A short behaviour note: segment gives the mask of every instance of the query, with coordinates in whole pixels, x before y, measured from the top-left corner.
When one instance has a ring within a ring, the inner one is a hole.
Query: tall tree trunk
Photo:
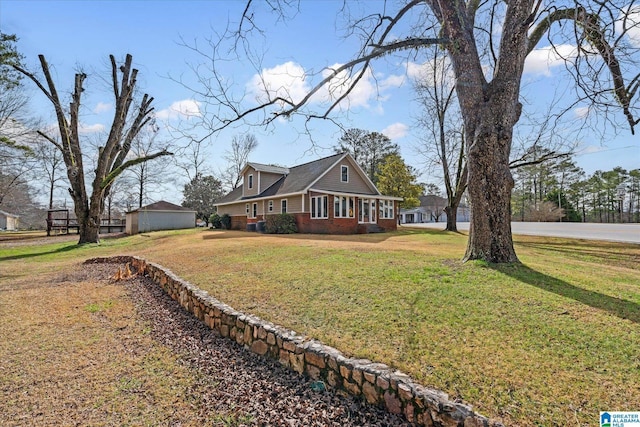
[[[471,220],[467,250],[464,257],[465,261],[477,259],[497,263],[519,262],[512,243],[510,198],[514,182],[509,169],[509,159],[513,130],[520,117],[522,107],[519,101],[520,82],[528,49],[527,25],[525,25],[533,8],[534,0],[520,0],[507,3],[507,10],[500,45],[500,53],[494,69],[491,82],[487,82],[474,37],[474,26],[465,2],[431,2],[440,15],[440,21],[443,25],[443,35],[456,43],[448,46],[456,77],[456,90],[464,122],[467,145],[468,192],[471,206]]]
[[[100,227],[99,222],[99,218],[90,218],[89,220],[79,223],[79,239],[78,244],[93,243],[99,243],[99,231]]]
[[[471,219],[468,244],[464,260],[480,259],[497,263],[518,262],[512,241],[510,196],[514,183],[508,164],[512,129],[501,128],[498,123],[486,128],[477,136],[473,146],[469,151],[468,165],[468,190],[471,203]]]
[[[55,188],[55,182],[52,178],[50,185],[49,194],[49,205],[48,209],[50,210],[53,209],[53,195]]]
[[[142,208],[143,204],[144,186],[144,173],[142,173],[140,178],[139,185],[139,204],[138,208]]]
[[[444,230],[450,231],[457,232],[457,210],[458,206],[453,206],[450,204],[444,208],[445,213],[447,217],[447,222],[446,229]]]
[[[76,207],[76,215],[82,215],[83,221],[78,220],[79,228],[79,240],[78,244],[93,243],[100,243],[99,235],[103,202],[101,191],[95,192],[95,190],[91,196],[89,204],[82,206],[80,213]]]

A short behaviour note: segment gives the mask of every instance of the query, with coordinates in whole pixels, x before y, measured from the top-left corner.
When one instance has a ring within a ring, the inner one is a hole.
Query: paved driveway
[[[640,224],[612,224],[590,223],[565,223],[555,222],[551,223],[539,222],[512,222],[512,234],[535,235],[544,236],[563,237],[594,240],[602,240],[640,244]],[[447,225],[443,223],[423,223],[421,224],[403,224],[403,227],[412,227],[443,229]],[[469,227],[469,222],[458,222],[458,230],[463,231],[468,231]]]

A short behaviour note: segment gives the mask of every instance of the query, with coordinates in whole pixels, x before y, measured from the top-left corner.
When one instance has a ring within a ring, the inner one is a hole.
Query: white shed
[[[196,211],[164,201],[160,201],[126,213],[126,233],[131,235],[139,233],[153,231],[191,228],[195,227],[196,221]]]
[[[0,210],[0,230],[14,231],[18,229],[19,220],[19,216]]]

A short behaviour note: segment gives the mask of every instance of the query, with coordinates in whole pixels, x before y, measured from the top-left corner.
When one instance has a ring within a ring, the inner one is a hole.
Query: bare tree
[[[233,135],[230,151],[225,152],[224,159],[228,162],[228,166],[221,174],[224,185],[230,189],[234,189],[238,187],[242,179],[242,170],[248,161],[250,154],[258,147],[258,141],[254,134]]]
[[[439,168],[442,173],[442,178],[445,188],[447,200],[447,204],[444,209],[447,219],[446,230],[457,232],[457,211],[467,187],[467,169],[465,151],[465,137],[464,130],[460,126],[461,119],[456,98],[452,66],[444,51],[440,49],[433,49],[433,53],[428,64],[426,74],[416,82],[415,87],[418,99],[423,108],[422,114],[418,116],[417,122],[419,127],[426,130],[427,135],[418,150],[426,159],[428,167],[432,169]]]
[[[1,120],[0,127],[0,174],[3,178],[0,182],[0,206],[3,202],[4,198],[14,192],[19,191],[20,186],[28,181],[37,166],[36,157],[32,142],[33,135],[23,126],[21,122],[11,117],[6,120]],[[5,98],[3,93],[0,97],[0,104],[2,104],[2,98]]]
[[[134,138],[151,119],[153,97],[144,94],[138,105],[132,108],[137,79],[138,70],[132,67],[132,56],[127,54],[124,64],[118,66],[114,56],[110,55],[112,88],[115,101],[115,114],[108,136],[98,151],[94,176],[89,193],[85,181],[85,171],[83,165],[83,153],[79,129],[81,99],[87,75],[80,72],[75,74],[74,87],[68,112],[63,107],[47,61],[43,55],[39,55],[40,64],[45,79],[44,83],[34,74],[19,66],[12,66],[18,71],[33,81],[51,103],[56,114],[61,141],[42,131],[37,131],[61,152],[67,169],[67,176],[70,186],[69,192],[74,202],[74,207],[79,226],[79,244],[99,242],[100,221],[109,187],[122,172],[131,166],[170,154],[166,149],[146,156],[127,159]]]
[[[27,125],[26,110],[28,98],[21,86],[21,74],[15,71],[14,66],[20,66],[23,58],[16,48],[17,36],[6,34],[0,32],[0,177],[0,206],[6,198],[23,186],[28,175],[34,168],[34,152],[30,143],[33,138],[32,133]]]
[[[205,140],[199,140],[184,133],[180,139],[186,142],[180,148],[176,149],[176,155],[174,159],[176,166],[183,171],[188,180],[190,181],[206,172],[208,168],[206,164],[206,152],[209,147],[209,143]]]
[[[63,169],[64,165],[62,154],[55,146],[49,143],[49,141],[38,138],[35,145],[35,153],[39,167],[38,170],[40,175],[43,175],[46,180],[47,190],[49,198],[48,203],[48,209],[53,209],[54,194],[59,183],[64,181]]]
[[[163,183],[167,181],[167,175],[165,165],[159,162],[142,162],[127,169],[123,174],[123,180],[127,182],[128,186],[121,186],[117,189],[120,193],[124,192],[127,194],[119,194],[118,199],[131,197],[137,201],[137,207],[142,207],[144,203],[148,202],[151,196],[149,189],[162,187]],[[137,157],[143,157],[148,156],[161,149],[157,139],[158,133],[158,129],[155,123],[151,122],[139,132],[134,139],[131,149],[131,153]]]
[[[211,76],[201,76],[199,80],[209,86],[198,91],[218,110],[209,120],[212,133],[242,121],[266,126],[279,118],[290,118],[299,114],[305,119],[328,118],[338,111],[362,79],[369,74],[374,60],[399,52],[417,53],[434,46],[444,46],[452,63],[456,92],[464,127],[467,162],[467,186],[471,209],[470,233],[464,260],[482,259],[491,262],[517,262],[511,231],[510,197],[514,182],[510,170],[513,130],[521,115],[520,89],[526,57],[544,40],[554,46],[561,42],[575,45],[576,57],[566,58],[568,68],[572,70],[577,94],[610,120],[615,120],[609,113],[612,107],[618,107],[632,132],[638,121],[638,88],[640,81],[637,65],[638,48],[629,37],[629,30],[638,28],[637,4],[632,0],[589,1],[495,0],[482,2],[475,0],[465,1],[411,0],[403,3],[381,3],[382,11],[353,19],[351,34],[361,39],[361,46],[350,61],[323,71],[323,77],[305,96],[292,98],[287,90],[275,90],[265,85],[264,94],[258,105],[247,106],[233,94],[226,80],[215,69],[215,64],[228,54],[223,42],[230,41],[236,55],[252,54],[250,32],[258,30],[254,13],[257,2],[248,2],[237,28],[212,45],[213,56],[199,50],[214,65]],[[317,97],[322,88],[334,95],[320,111],[313,110],[312,98]],[[287,14],[282,11],[295,2],[282,1],[266,3],[277,11],[279,20]],[[489,26],[477,25],[483,19]],[[438,37],[425,37],[435,33]]]

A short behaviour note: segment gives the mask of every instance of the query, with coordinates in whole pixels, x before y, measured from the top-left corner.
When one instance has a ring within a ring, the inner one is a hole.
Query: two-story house
[[[252,224],[265,220],[268,215],[284,213],[294,215],[299,232],[310,233],[351,234],[397,230],[398,201],[402,198],[382,195],[349,153],[341,153],[289,168],[267,165],[249,162],[243,169],[243,184],[216,202],[218,214],[231,216],[231,229],[252,229]]]

